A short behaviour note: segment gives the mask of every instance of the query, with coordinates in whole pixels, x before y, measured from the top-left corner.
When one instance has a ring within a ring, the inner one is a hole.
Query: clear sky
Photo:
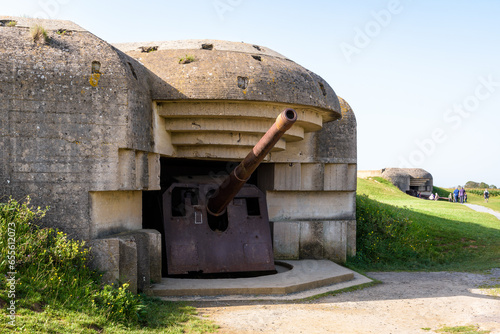
[[[191,39],[215,39],[253,43],[271,48],[321,76],[350,104],[356,114],[358,125],[358,169],[378,169],[386,167],[421,167],[433,174],[435,185],[446,187],[460,185],[470,180],[500,186],[500,0],[385,0],[315,0],[302,1],[282,0],[193,0],[188,1],[112,0],[0,0],[0,15],[11,15],[71,20],[110,43]]]

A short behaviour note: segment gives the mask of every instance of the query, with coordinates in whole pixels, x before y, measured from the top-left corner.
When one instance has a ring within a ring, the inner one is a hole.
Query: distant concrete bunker
[[[0,65],[2,129],[0,141],[3,163],[0,167],[1,195],[20,197],[30,194],[35,204],[52,207],[43,224],[60,228],[71,236],[90,241],[96,255],[96,265],[107,272],[110,281],[124,276],[136,281],[138,290],[144,289],[144,281],[161,279],[161,266],[166,276],[166,258],[182,251],[165,249],[162,194],[175,183],[192,181],[219,184],[246,155],[271,126],[284,108],[294,108],[299,120],[281,138],[247,182],[262,193],[270,224],[270,237],[274,259],[328,259],[341,263],[355,253],[356,123],[353,111],[322,78],[269,48],[251,44],[212,40],[195,40],[111,45],[71,22],[13,18],[19,23],[14,27],[0,26],[2,49]],[[29,27],[39,23],[48,30],[50,41],[43,46],[30,40]],[[244,202],[251,210],[257,210],[255,201]],[[193,240],[198,252],[211,251],[199,248]],[[71,33],[56,33],[62,29]]]
[[[423,169],[419,168],[385,168],[380,170],[368,170],[358,171],[358,177],[364,178],[374,176],[382,177],[392,183],[402,191],[410,195],[415,196],[419,193],[424,197],[428,197],[433,191],[433,178],[431,174]]]

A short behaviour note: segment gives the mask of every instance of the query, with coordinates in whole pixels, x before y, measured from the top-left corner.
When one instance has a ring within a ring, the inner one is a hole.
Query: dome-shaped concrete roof
[[[402,176],[409,176],[413,178],[428,179],[432,179],[432,175],[428,172],[423,169],[417,168],[387,168],[383,170],[382,175],[384,177],[388,177],[395,176],[393,177]]]
[[[321,114],[324,122],[340,118],[341,112],[337,96],[331,87],[319,76],[272,50],[266,47],[238,42],[232,42],[213,40],[186,40],[181,41],[115,44],[117,48],[138,60],[148,68],[153,74],[161,79],[153,88],[153,96],[155,100],[231,100],[273,102],[312,107]]]

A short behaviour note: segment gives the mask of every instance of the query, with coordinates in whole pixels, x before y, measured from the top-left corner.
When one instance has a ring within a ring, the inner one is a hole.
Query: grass
[[[11,21],[7,23],[6,26],[9,27],[15,27],[17,25],[17,21]]]
[[[30,333],[94,333],[98,332],[119,333],[202,333],[215,331],[216,326],[195,316],[195,309],[180,303],[173,303],[142,295],[134,295],[127,290],[128,285],[115,286],[102,284],[100,280],[101,274],[88,268],[89,249],[85,247],[84,242],[70,239],[62,232],[55,229],[43,229],[36,226],[36,221],[45,215],[46,209],[30,207],[29,198],[22,203],[12,199],[5,203],[0,203],[0,283],[0,333],[22,329]]]
[[[490,190],[490,197],[487,204],[485,201],[481,190],[473,189],[466,189],[467,197],[467,203],[481,205],[492,209],[496,211],[500,212],[500,196],[496,195],[499,190]],[[439,196],[447,198],[449,193],[455,189],[449,188],[442,188],[434,187],[434,193],[438,192]]]
[[[490,331],[482,330],[480,330],[478,326],[474,325],[464,325],[466,326],[443,327],[435,331],[438,333],[448,333],[467,334],[486,334],[490,333]]]
[[[187,55],[187,54],[183,57],[179,58],[179,64],[186,64],[196,61],[195,57],[190,55]]]
[[[476,212],[462,205],[445,201],[432,201],[420,199],[406,195],[389,182],[381,178],[372,178],[368,179],[358,179],[357,212],[357,256],[348,259],[347,265],[358,270],[439,270],[481,272],[500,266],[500,221],[492,215]]]
[[[467,193],[467,203],[481,205],[492,209],[496,211],[500,212],[500,196],[490,197],[487,204],[482,196],[476,195],[475,194]]]
[[[49,39],[48,34],[46,30],[43,26],[39,25],[34,25],[30,30],[31,35],[33,42],[34,42],[38,44],[45,44],[49,42]]]

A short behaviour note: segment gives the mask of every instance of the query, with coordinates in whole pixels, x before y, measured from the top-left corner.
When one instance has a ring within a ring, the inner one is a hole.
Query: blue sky
[[[378,169],[386,167],[421,167],[433,174],[436,185],[449,187],[471,180],[500,186],[500,11],[500,0],[452,0],[326,1],[201,0],[173,1],[18,0],[14,1],[1,0],[0,15],[37,16],[71,20],[110,43],[208,38],[253,43],[273,49],[323,77],[353,108],[358,121],[358,169]]]

